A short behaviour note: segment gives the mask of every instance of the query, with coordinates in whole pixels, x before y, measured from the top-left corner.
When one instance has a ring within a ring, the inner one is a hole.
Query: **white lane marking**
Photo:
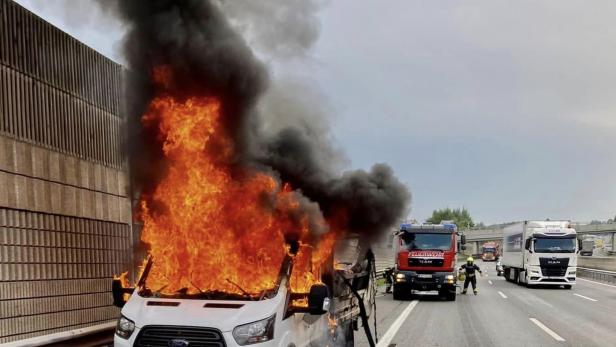
[[[590,301],[597,302],[598,300],[587,297],[576,293],[577,294],[572,294],[574,295]]]
[[[505,294],[500,291],[498,291],[498,293],[503,299],[507,299],[508,298]]]
[[[535,318],[529,318],[530,322],[531,321],[540,328],[548,334],[557,341],[564,342],[565,340],[560,336],[553,331],[538,320]]]
[[[388,347],[402,325],[408,317],[412,311],[418,303],[418,300],[413,300],[404,310],[400,315],[393,323],[387,331],[379,341],[376,347]]]
[[[488,283],[491,285],[493,285],[493,282],[490,280],[488,280]]]
[[[585,279],[577,277],[576,280],[580,280],[593,283],[605,286],[616,288],[616,286],[614,285],[607,284],[590,280]]]

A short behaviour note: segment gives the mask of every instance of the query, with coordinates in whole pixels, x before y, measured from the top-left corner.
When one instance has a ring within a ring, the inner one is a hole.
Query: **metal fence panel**
[[[122,111],[122,68],[118,65],[9,0],[0,0],[0,188],[3,192],[0,196],[0,343],[90,326],[116,319],[118,311],[112,304],[110,292],[110,277],[130,267],[133,239],[130,221],[130,200],[124,183],[129,179],[121,145],[125,122]]]

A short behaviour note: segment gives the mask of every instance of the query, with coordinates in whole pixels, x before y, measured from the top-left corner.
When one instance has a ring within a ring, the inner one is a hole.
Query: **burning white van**
[[[256,293],[249,293],[238,287],[238,292],[204,291],[198,288],[183,288],[172,294],[148,286],[148,275],[155,263],[150,257],[147,262],[135,287],[126,288],[118,278],[113,281],[114,304],[122,308],[115,334],[114,344],[119,347],[132,346],[188,347],[193,346],[244,346],[256,344],[260,346],[279,346],[283,347],[333,344],[353,347],[354,331],[361,316],[367,321],[374,298],[374,260],[370,253],[363,262],[352,264],[338,264],[322,276],[323,283],[313,284],[308,293],[293,293],[290,287],[290,280],[293,269],[294,257],[288,256],[283,263],[275,286]]]

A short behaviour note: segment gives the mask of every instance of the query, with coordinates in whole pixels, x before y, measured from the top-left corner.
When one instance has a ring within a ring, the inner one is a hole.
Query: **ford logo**
[[[189,347],[190,344],[189,341],[181,339],[174,339],[170,341],[169,340],[168,347]]]

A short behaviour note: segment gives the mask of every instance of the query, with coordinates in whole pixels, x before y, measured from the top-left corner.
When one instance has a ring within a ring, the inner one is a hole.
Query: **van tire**
[[[564,289],[568,289],[568,290],[572,289],[572,285],[564,285],[564,287],[563,285]]]
[[[347,325],[346,323],[344,330],[345,342],[344,346],[347,347],[354,347],[354,332],[353,325],[352,323],[348,323]]]

